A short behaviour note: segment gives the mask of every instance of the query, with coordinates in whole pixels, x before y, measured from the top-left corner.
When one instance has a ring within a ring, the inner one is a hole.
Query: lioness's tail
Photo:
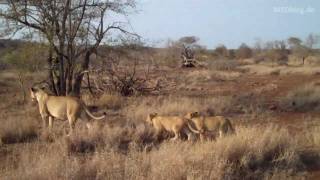
[[[100,120],[104,118],[105,118],[106,114],[105,116],[105,112],[104,115],[97,117],[92,114],[85,106],[84,108],[85,112],[92,118],[96,120]]]
[[[236,133],[234,128],[231,123],[229,119],[227,121],[227,128],[230,130],[227,132],[230,132],[230,134],[235,134]]]
[[[189,129],[194,133],[199,134],[203,133],[201,130],[199,131],[195,129],[191,126],[189,121],[191,120],[187,120],[187,124]]]

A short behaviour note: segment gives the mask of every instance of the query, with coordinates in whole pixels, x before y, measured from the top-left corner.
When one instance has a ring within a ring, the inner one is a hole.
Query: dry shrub
[[[83,93],[82,95],[81,93],[81,100],[88,106],[94,106],[96,104],[97,98],[91,94],[87,93]]]
[[[104,94],[97,100],[97,104],[95,105],[106,107],[110,109],[120,109],[124,103],[123,97],[119,96],[121,95],[113,94]]]
[[[283,109],[290,110],[305,112],[309,111],[318,110],[320,107],[320,87],[319,83],[311,83],[306,85],[305,85],[292,90],[283,98],[282,98],[280,103],[283,108]]]
[[[189,84],[193,84],[201,82],[206,82],[214,80],[219,81],[227,81],[234,80],[240,77],[242,73],[234,71],[230,72],[214,70],[200,69],[199,70],[189,71],[187,73],[184,77],[185,77],[184,82],[186,82]],[[184,85],[183,87],[185,87]]]
[[[171,96],[167,97],[159,96],[158,97],[138,98],[130,105],[126,109],[126,115],[129,120],[137,121],[144,121],[148,114],[156,112],[161,115],[177,115],[182,116],[191,111],[196,111],[203,112],[211,114],[222,114],[228,112],[232,108],[233,98],[228,96],[224,97],[205,98],[201,98],[175,97]]]
[[[123,127],[106,125],[102,126],[98,123],[94,123],[89,129],[82,129],[76,130],[75,134],[70,137],[66,139],[66,149],[69,154],[88,153],[99,151],[103,149],[107,149],[110,151],[126,153],[131,150],[143,151],[148,144],[152,144],[154,140],[153,136],[154,132],[147,128],[142,124],[141,124],[136,127],[131,127],[129,126]]]
[[[72,136],[68,137],[66,140],[66,147],[67,151],[69,154],[76,153],[88,153],[97,151],[100,148],[108,147],[110,149],[117,149],[119,146],[121,138],[123,138],[124,137],[123,132],[125,130],[118,128],[114,128],[112,129],[107,126],[101,127],[98,126],[100,125],[95,124],[90,127],[90,129],[77,129]]]
[[[81,99],[85,102],[86,105],[91,106],[100,106],[105,107],[109,109],[112,109],[117,110],[121,108],[124,103],[124,98],[117,94],[110,94],[106,93],[97,98],[90,94],[86,94],[82,95]]]
[[[291,66],[273,66],[269,64],[265,63],[259,63],[261,64],[249,65],[245,65],[238,68],[244,71],[246,71],[252,74],[261,75],[287,75],[296,74],[301,75],[299,74],[306,75],[315,75],[320,73],[320,71],[318,67],[316,66],[312,67],[308,66],[295,67]]]
[[[34,122],[34,119],[20,116],[19,118],[7,118],[4,122],[3,120],[0,129],[0,133],[1,143],[9,144],[14,143],[29,141],[34,139],[37,138],[37,125],[35,120]]]
[[[315,127],[311,129],[306,133],[306,136],[303,136],[301,139],[301,143],[305,143],[307,142],[309,146],[315,148],[319,155],[320,155],[320,127]]]
[[[208,66],[209,66],[210,70],[211,69],[222,71],[233,71],[237,69],[238,66],[239,68],[239,62],[238,62],[234,60],[217,60],[210,62]]]
[[[253,53],[251,48],[247,45],[243,43],[244,44],[241,44],[239,48],[236,50],[235,55],[237,59],[244,59],[251,58]]]
[[[13,152],[7,156],[8,160],[10,159],[10,163],[6,164],[13,167],[8,168],[6,174],[1,174],[0,177],[2,179],[26,179],[24,180],[33,179],[46,179],[50,180],[61,179],[92,179],[93,170],[83,168],[84,166],[85,158],[78,158],[75,156],[69,156],[65,150],[63,139],[53,144],[45,144],[38,142],[28,144],[24,144],[20,149],[14,149],[14,152]]]

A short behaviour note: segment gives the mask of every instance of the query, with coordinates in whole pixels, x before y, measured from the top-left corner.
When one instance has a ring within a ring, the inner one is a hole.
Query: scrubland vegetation
[[[50,132],[42,128],[41,120],[36,103],[30,102],[28,89],[34,83],[46,78],[46,66],[31,57],[38,57],[37,52],[19,51],[28,45],[18,43],[15,48],[2,48],[0,82],[1,86],[0,95],[1,122],[0,133],[1,144],[0,149],[0,179],[291,179],[316,178],[320,165],[320,158],[319,103],[319,86],[317,65],[316,61],[319,56],[315,49],[311,67],[307,57],[303,65],[294,65],[296,56],[292,53],[288,58],[287,65],[275,64],[273,60],[266,59],[257,61],[267,50],[263,50],[257,54],[256,49],[248,50],[246,45],[241,46],[241,53],[235,53],[234,59],[229,59],[229,50],[220,47],[214,51],[208,50],[196,51],[199,57],[205,57],[200,67],[188,69],[179,69],[179,57],[169,49],[113,49],[111,55],[117,56],[125,51],[125,57],[113,72],[120,73],[119,77],[125,75],[132,76],[134,71],[125,68],[131,56],[139,56],[134,75],[136,79],[145,79],[141,82],[147,91],[138,91],[128,96],[120,93],[117,88],[112,88],[113,83],[107,84],[108,73],[94,72],[90,73],[89,81],[84,80],[81,98],[93,113],[107,112],[107,118],[99,121],[91,121],[93,129],[86,129],[87,119],[77,122],[75,134],[67,137],[68,125],[65,121],[54,120],[54,130]],[[197,140],[188,143],[185,137],[176,142],[168,141],[169,133],[164,133],[159,141],[154,135],[154,129],[144,122],[147,114],[155,112],[164,115],[182,115],[191,111],[198,111],[210,116],[221,115],[230,118],[236,130],[236,134],[210,141],[201,142]],[[98,68],[105,59],[98,57],[93,60],[93,69]],[[11,55],[15,57],[25,57],[26,61],[11,61]],[[34,63],[32,67],[23,66],[28,58]],[[152,59],[147,72],[145,63]],[[31,53],[30,57],[21,55],[26,52]]]
[[[254,45],[242,44],[237,49],[230,49],[222,44],[213,49],[208,49],[201,45],[198,37],[188,36],[175,40],[168,40],[166,46],[160,48],[150,47],[142,42],[139,36],[131,32],[121,23],[112,21],[110,14],[127,18],[136,8],[135,1],[53,1],[8,1],[8,7],[0,11],[0,20],[4,23],[0,33],[1,37],[15,36],[20,31],[23,40],[0,40],[0,179],[172,179],[320,179],[320,123],[319,119],[320,99],[320,52],[317,48],[319,37],[311,33],[305,41],[293,36],[283,40],[263,42],[258,39]],[[155,112],[161,115],[183,116],[188,112],[200,112],[207,116],[224,116],[229,119],[235,128],[236,134],[202,142],[197,136],[192,142],[187,141],[185,135],[175,142],[169,141],[172,134],[164,131],[158,138],[153,127],[145,122],[147,115]],[[77,122],[74,134],[67,136],[69,126],[66,121],[54,120],[52,132],[43,127],[37,103],[30,101],[29,89],[40,82],[47,85],[45,91],[53,95],[80,97],[93,114],[107,113],[105,119],[95,121],[85,118]],[[111,30],[120,31],[120,37],[114,41]],[[29,33],[22,31],[28,29]]]

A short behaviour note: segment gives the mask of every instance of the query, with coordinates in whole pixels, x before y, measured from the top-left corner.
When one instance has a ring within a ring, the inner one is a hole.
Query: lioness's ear
[[[189,112],[184,116],[190,118],[192,117],[192,113],[190,112]]]
[[[32,87],[29,89],[33,92],[36,92],[38,90],[36,88]]]
[[[149,115],[151,119],[157,116],[159,114],[155,113],[153,113],[149,114]]]
[[[199,112],[194,112],[190,114],[192,115],[191,116],[195,117],[198,116],[199,116]]]

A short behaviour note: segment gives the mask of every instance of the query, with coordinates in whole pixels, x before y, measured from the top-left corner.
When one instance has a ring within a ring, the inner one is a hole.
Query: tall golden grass
[[[289,110],[305,112],[310,111],[319,110],[320,108],[320,86],[319,82],[312,82],[305,85],[289,91],[287,95],[281,99],[281,104],[285,109]]]
[[[299,155],[299,151],[302,145],[297,143],[286,129],[270,125],[266,127],[238,127],[236,135],[226,137],[213,141],[191,143],[182,141],[174,142],[166,142],[156,145],[152,145],[151,151],[147,151],[146,148],[139,149],[135,140],[139,137],[139,133],[134,132],[136,129],[124,130],[117,128],[104,128],[91,134],[87,132],[81,131],[75,136],[66,139],[62,138],[57,140],[53,143],[44,143],[40,141],[24,144],[18,149],[13,149],[6,157],[6,164],[5,172],[0,174],[1,178],[6,179],[123,179],[242,179],[268,179],[281,176],[292,177],[297,176],[300,172],[304,170],[304,165]],[[124,146],[125,140],[130,141],[129,146]],[[79,151],[80,148],[88,147],[87,151]],[[90,143],[91,148],[83,144],[83,142]]]

